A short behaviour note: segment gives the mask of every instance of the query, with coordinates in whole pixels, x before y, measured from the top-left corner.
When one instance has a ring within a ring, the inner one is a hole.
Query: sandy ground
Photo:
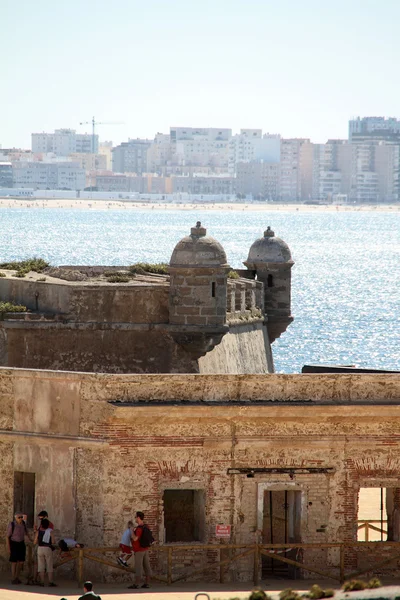
[[[400,212],[400,204],[396,205],[317,205],[262,203],[222,203],[218,204],[206,203],[190,204],[154,203],[108,200],[74,199],[20,199],[0,198],[0,208],[31,208],[44,209],[48,208],[99,209],[108,210],[112,209],[153,210],[200,210],[275,211],[323,212],[352,211],[381,211]]]
[[[189,584],[183,584],[168,587],[162,586],[155,586],[148,590],[133,591],[128,589],[126,584],[115,585],[101,584],[95,586],[95,592],[101,596],[102,600],[126,600],[133,594],[139,596],[141,600],[194,600],[196,595],[204,592],[210,600],[227,600],[231,598],[237,598],[244,599],[248,598],[252,588],[237,584],[233,586],[218,584],[211,585]],[[60,582],[58,588],[37,588],[25,586],[12,586],[1,582],[0,587],[0,600],[39,600],[40,596],[48,600],[64,598],[68,600],[77,600],[82,593],[73,582]],[[270,580],[263,582],[261,586],[274,600],[278,600],[279,592],[290,587],[301,593],[308,591],[313,584],[318,583],[323,589],[332,588],[339,591],[340,586],[333,581],[325,579],[323,580]],[[388,598],[398,596],[399,588],[391,584],[398,584],[394,581],[387,580],[385,583],[388,587],[345,595],[351,600],[363,597],[367,600],[371,598]],[[206,595],[200,595],[196,600],[208,600]]]

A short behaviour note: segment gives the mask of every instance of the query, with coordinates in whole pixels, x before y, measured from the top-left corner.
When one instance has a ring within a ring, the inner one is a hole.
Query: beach
[[[307,204],[293,203],[289,204],[264,202],[232,203],[183,203],[127,201],[88,199],[34,198],[18,198],[0,197],[0,208],[52,209],[56,208],[94,210],[178,210],[186,211],[197,210],[251,211],[314,212],[328,212],[371,211],[400,212],[400,204],[389,204],[367,205],[345,204],[341,205],[331,204]]]

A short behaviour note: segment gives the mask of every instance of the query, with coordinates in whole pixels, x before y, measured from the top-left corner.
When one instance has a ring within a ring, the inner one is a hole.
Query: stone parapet
[[[230,323],[241,321],[250,321],[264,319],[263,306],[264,295],[262,282],[250,279],[242,278],[237,279],[228,279],[227,302],[227,322]]]

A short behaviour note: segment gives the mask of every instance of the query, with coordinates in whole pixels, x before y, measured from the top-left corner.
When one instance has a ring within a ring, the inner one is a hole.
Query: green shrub
[[[27,307],[22,305],[18,305],[12,302],[8,302],[0,301],[0,318],[4,313],[19,312],[25,312],[27,311]]]
[[[168,263],[149,264],[151,263],[136,263],[128,267],[130,273],[141,274],[149,273],[158,274],[164,274],[162,275],[168,274]]]
[[[126,283],[130,281],[130,277],[126,275],[114,275],[107,278],[107,281],[111,283]]]
[[[324,590],[317,584],[312,586],[309,592],[304,595],[305,597],[310,598],[314,600],[318,600],[324,598],[328,598],[333,597],[335,592],[331,589]]]
[[[20,278],[24,278],[26,276],[27,272],[20,270],[21,271],[17,271],[14,276]]]
[[[249,600],[271,600],[271,597],[266,594],[265,591],[260,588],[254,588],[252,592],[249,597]]]
[[[381,587],[381,581],[376,577],[374,577],[370,579],[367,585],[368,589],[373,589]]]
[[[106,271],[105,273],[104,271],[104,276],[107,278],[118,276],[129,277],[130,275],[131,274],[125,271]]]
[[[0,277],[6,277],[6,274],[2,272],[0,272]]]
[[[290,588],[280,591],[279,596],[280,600],[300,600],[301,596],[294,590]]]
[[[42,277],[37,279],[38,282],[42,282],[46,281],[46,277]]]
[[[20,261],[15,261],[0,263],[0,268],[19,271],[26,273],[30,271],[41,272],[50,265],[45,260],[41,258],[33,257],[33,258]]]
[[[367,588],[367,583],[361,580],[351,580],[349,581],[344,583],[343,590],[346,591],[359,591],[363,590]]]
[[[234,270],[230,270],[232,271],[229,271],[227,277],[230,279],[239,279],[240,277],[238,273]]]

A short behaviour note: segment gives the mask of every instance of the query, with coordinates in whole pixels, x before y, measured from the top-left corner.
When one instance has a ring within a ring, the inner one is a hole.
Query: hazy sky
[[[93,115],[100,121],[124,122],[119,126],[105,125],[97,128],[101,139],[110,139],[117,143],[131,137],[153,137],[156,132],[168,132],[170,126],[229,127],[235,131],[249,126],[288,137],[309,137],[316,142],[324,142],[329,137],[347,137],[347,121],[351,116],[380,115],[400,117],[399,36],[400,0],[38,0],[2,0],[0,23],[0,143],[3,147],[16,146],[30,147],[30,133],[69,127],[81,132],[90,131],[90,126],[79,126],[80,121],[89,121]]]

